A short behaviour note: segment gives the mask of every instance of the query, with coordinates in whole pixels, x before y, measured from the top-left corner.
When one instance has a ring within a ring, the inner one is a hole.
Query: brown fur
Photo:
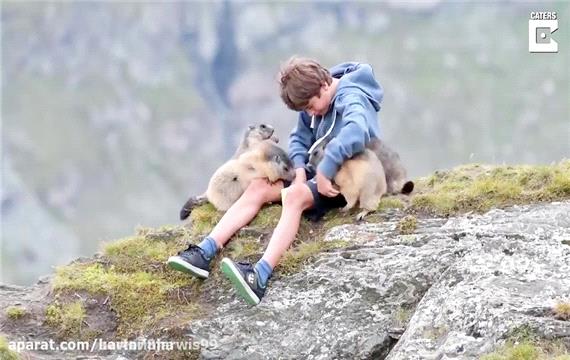
[[[274,129],[269,125],[262,125],[248,127],[240,144],[233,157],[214,172],[211,178],[206,192],[201,195],[191,197],[185,204],[180,212],[180,219],[184,220],[189,216],[194,207],[210,202],[220,211],[226,211],[243,193],[254,178],[267,178],[271,183],[280,179],[292,180],[294,173],[293,167],[286,153],[275,144],[280,140],[274,135]]]
[[[226,211],[242,194],[254,178],[265,178],[272,183],[281,179],[291,181],[294,176],[294,171],[293,166],[286,153],[274,143],[271,141],[264,141],[252,147],[247,151],[242,154],[236,159],[232,159],[220,167],[214,174],[211,179],[206,192],[206,196],[209,202],[213,204],[219,211]]]
[[[334,178],[335,183],[348,204],[340,210],[345,212],[353,208],[357,202],[362,210],[356,217],[357,221],[361,220],[369,213],[375,211],[378,207],[382,196],[386,193],[387,189],[386,178],[382,164],[376,155],[371,150],[367,149],[365,151],[356,155],[342,164]],[[324,149],[327,142],[325,141],[312,152],[308,163],[315,169],[324,155]]]
[[[407,172],[400,159],[398,154],[385,144],[385,142],[378,139],[372,139],[368,145],[367,148],[372,150],[377,156],[383,165],[386,176],[387,190],[388,194],[408,194],[412,192],[414,187],[414,183],[407,180]]]

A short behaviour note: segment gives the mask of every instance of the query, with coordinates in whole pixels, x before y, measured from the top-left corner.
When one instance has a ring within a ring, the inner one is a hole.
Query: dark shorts
[[[345,198],[340,194],[335,197],[327,197],[319,193],[317,189],[316,179],[314,178],[314,174],[307,172],[307,178],[309,179],[306,183],[311,191],[313,198],[314,203],[312,207],[304,211],[303,214],[304,217],[311,221],[318,221],[331,209],[343,207],[347,204]],[[284,189],[291,185],[292,182],[284,181]]]

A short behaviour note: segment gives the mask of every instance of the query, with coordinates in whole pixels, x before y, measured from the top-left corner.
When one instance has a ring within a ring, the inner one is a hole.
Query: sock
[[[218,247],[215,241],[212,237],[208,236],[202,241],[197,245],[204,251],[205,255],[208,260],[212,259],[216,254],[218,249]]]
[[[271,276],[273,270],[269,263],[263,259],[261,259],[255,264],[254,269],[257,272],[258,276],[258,283],[261,287],[265,288],[267,284],[268,280]]]

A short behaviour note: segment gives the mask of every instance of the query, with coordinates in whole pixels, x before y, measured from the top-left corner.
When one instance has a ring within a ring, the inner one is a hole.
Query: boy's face
[[[332,93],[330,85],[324,83],[320,90],[320,95],[312,97],[309,101],[307,106],[305,110],[310,116],[322,116],[327,113],[330,106],[330,102],[332,97]]]

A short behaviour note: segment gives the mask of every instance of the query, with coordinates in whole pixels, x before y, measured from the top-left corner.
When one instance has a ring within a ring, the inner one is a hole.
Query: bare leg
[[[269,243],[262,258],[274,268],[278,263],[280,259],[293,242],[298,231],[302,212],[306,209],[313,205],[313,199],[311,191],[306,184],[295,184],[287,189],[288,193],[284,201],[280,219],[273,233]]]
[[[241,228],[249,223],[256,216],[260,209],[264,204],[272,201],[276,201],[280,199],[280,192],[283,187],[282,181],[272,184],[268,183],[265,179],[254,179],[244,193],[226,212],[209,235],[216,241],[218,248],[222,248],[235,233]]]

